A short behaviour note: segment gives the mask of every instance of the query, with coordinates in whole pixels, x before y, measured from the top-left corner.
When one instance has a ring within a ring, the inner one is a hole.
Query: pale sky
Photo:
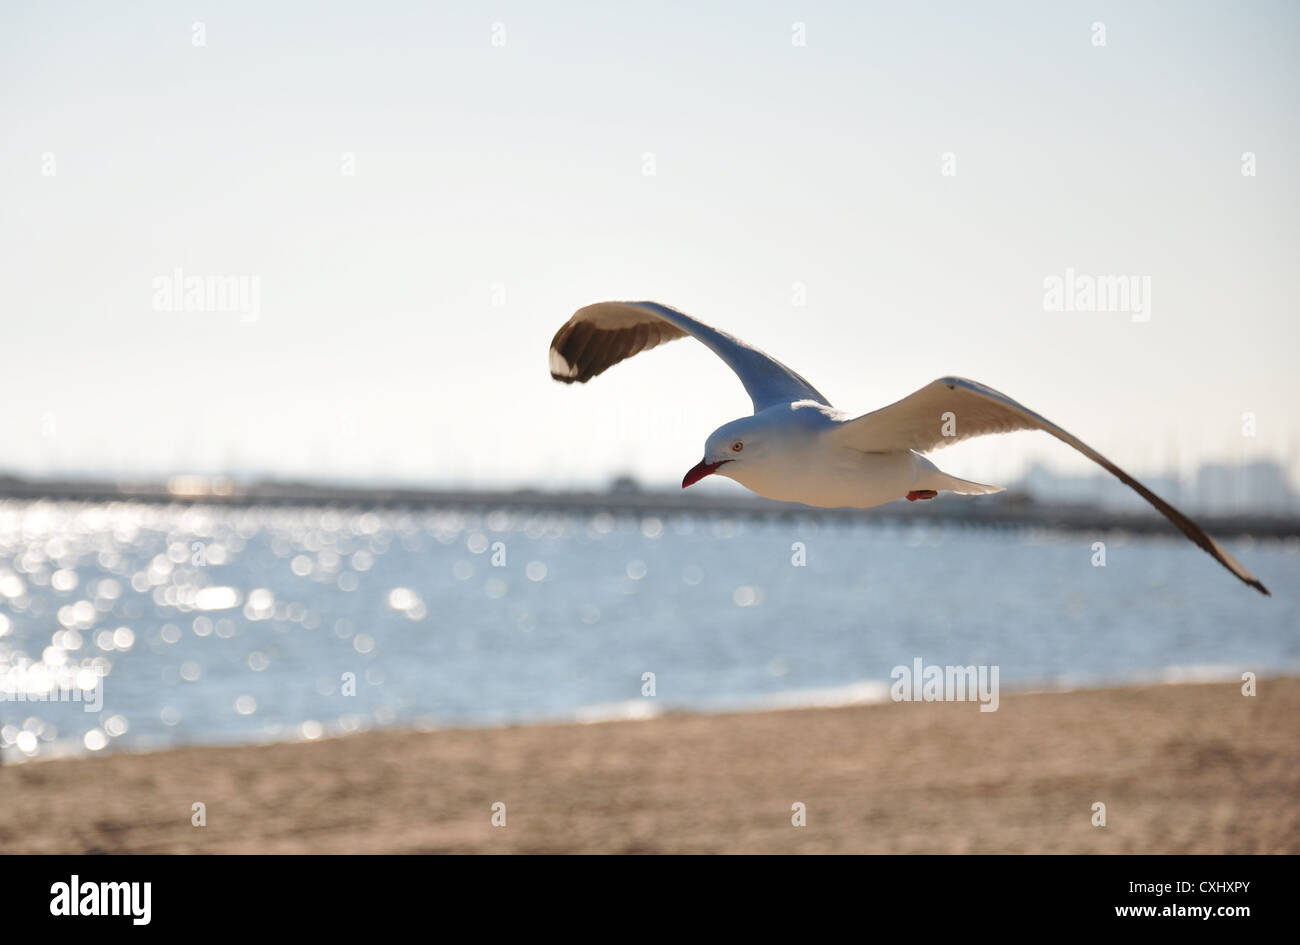
[[[1300,315],[1300,13],[1295,3],[862,3],[619,4],[38,4],[0,8],[0,279],[5,287],[0,472],[128,475],[241,470],[315,479],[397,479],[417,483],[589,485],[626,471],[650,482],[674,482],[698,460],[708,432],[750,409],[740,383],[703,347],[686,339],[621,364],[583,388],[552,383],[545,368],[548,339],[576,307],[607,298],[654,299],[680,308],[770,351],[849,411],[873,410],[946,373],[965,374],[1018,398],[1134,471],[1273,456],[1296,471],[1300,437],[1294,380]],[[948,472],[988,482],[1009,481],[1034,458],[1074,472],[1088,464],[1045,435],[1024,434],[960,445],[942,456]],[[1067,272],[1150,279],[1150,321],[1122,312],[1046,312],[1044,280]],[[255,321],[239,311],[158,311],[153,284],[179,268],[186,277],[241,276],[260,291]]]

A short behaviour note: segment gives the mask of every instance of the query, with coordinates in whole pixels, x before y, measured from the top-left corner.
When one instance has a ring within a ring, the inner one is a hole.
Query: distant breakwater
[[[1079,504],[1043,502],[1013,491],[992,497],[945,496],[925,504],[900,501],[869,509],[821,509],[749,496],[634,489],[598,491],[487,490],[361,487],[273,481],[181,488],[162,482],[130,483],[84,480],[29,480],[0,477],[0,499],[197,504],[224,506],[293,506],[489,510],[650,516],[695,515],[911,525],[945,525],[1000,529],[1038,528],[1082,532],[1119,531],[1145,535],[1176,534],[1176,529],[1162,516]],[[1251,515],[1197,515],[1198,522],[1219,537],[1300,538],[1300,518]]]

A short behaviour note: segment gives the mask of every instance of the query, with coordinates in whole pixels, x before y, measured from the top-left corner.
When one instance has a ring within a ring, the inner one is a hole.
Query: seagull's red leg
[[[927,500],[935,498],[938,494],[938,490],[914,490],[908,492],[906,496],[908,501]]]

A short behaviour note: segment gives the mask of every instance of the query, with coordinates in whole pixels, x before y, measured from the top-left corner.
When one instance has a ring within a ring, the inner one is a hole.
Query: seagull
[[[724,424],[707,437],[702,460],[684,475],[683,489],[714,473],[731,479],[763,497],[818,507],[872,507],[895,499],[931,500],[942,490],[969,496],[1003,492],[1000,487],[964,480],[941,471],[923,454],[977,436],[1028,430],[1044,430],[1097,463],[1139,493],[1194,542],[1245,583],[1269,596],[1267,588],[1202,528],[1086,443],[1008,396],[978,382],[955,376],[942,377],[888,406],[856,417],[837,409],[801,375],[743,341],[663,304],[647,301],[605,301],[582,307],[554,334],[549,353],[550,376],[563,383],[585,383],[621,361],[669,341],[691,335],[708,347],[735,372],[752,401],[754,414]]]

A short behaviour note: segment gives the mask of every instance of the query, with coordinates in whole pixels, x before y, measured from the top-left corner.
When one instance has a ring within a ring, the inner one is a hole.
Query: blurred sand
[[[108,755],[0,768],[0,852],[554,852],[558,851],[1113,852],[1300,852],[1300,679],[1261,680],[1256,698],[1243,697],[1237,684],[1179,685],[1067,693],[1003,695],[999,712],[982,714],[974,704],[899,704],[709,716],[675,715],[650,721],[435,732],[381,732],[310,743]],[[491,804],[506,803],[507,827],[490,826]],[[206,803],[207,827],[191,827],[191,804]],[[1108,826],[1091,827],[1091,805],[1106,803]],[[806,804],[807,827],[791,826],[792,803]]]

